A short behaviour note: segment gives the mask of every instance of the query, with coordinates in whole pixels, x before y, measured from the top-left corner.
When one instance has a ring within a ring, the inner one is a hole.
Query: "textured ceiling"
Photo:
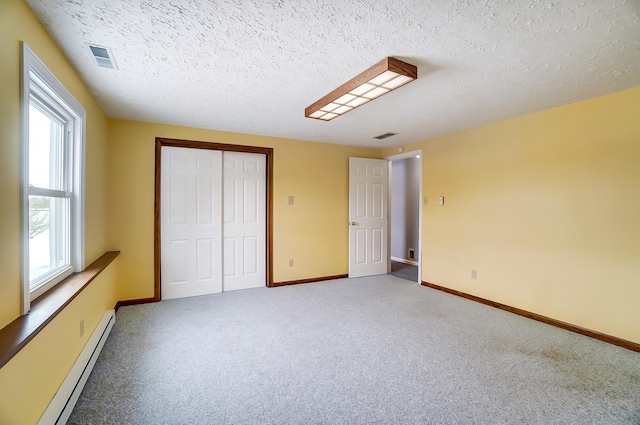
[[[31,8],[81,75],[109,117],[361,146],[390,147],[630,88],[640,85],[640,0],[390,0],[386,1],[338,0],[26,0]],[[418,66],[419,79],[328,123],[304,117],[304,108],[388,55]],[[119,70],[98,68],[85,43],[111,47]],[[399,135],[380,141],[371,137],[391,131]]]

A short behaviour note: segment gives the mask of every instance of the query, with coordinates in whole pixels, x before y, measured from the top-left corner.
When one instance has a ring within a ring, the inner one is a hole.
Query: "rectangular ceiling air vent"
[[[89,44],[88,46],[98,66],[113,69],[117,69],[117,67],[110,48],[102,46]]]
[[[398,134],[399,133],[388,132],[390,133],[386,133],[373,137],[375,139],[381,140]]]

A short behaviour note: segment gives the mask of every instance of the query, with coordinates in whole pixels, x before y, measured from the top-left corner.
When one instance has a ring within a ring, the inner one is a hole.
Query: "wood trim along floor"
[[[514,307],[445,287],[427,282],[422,281],[421,285],[434,289],[458,296],[487,305],[551,325],[560,328],[609,343],[615,345],[634,351],[640,352],[640,344],[627,340],[592,330],[575,325],[545,316],[534,313]]]
[[[305,279],[287,281],[279,282],[272,283],[272,287],[277,287],[291,285],[309,283],[318,282],[328,280],[332,280],[346,278],[349,276],[346,274],[342,274],[340,275],[335,275],[322,277]]]
[[[108,251],[80,272],[74,273],[32,302],[29,313],[19,317],[0,330],[0,368],[10,360],[30,341],[42,330],[86,287],[119,255],[120,251]]]
[[[143,304],[150,303],[159,302],[159,300],[156,300],[155,297],[150,297],[148,298],[142,298],[125,300],[121,300],[117,301],[114,307],[114,309],[117,313],[117,310],[121,307],[126,306]]]
[[[276,287],[299,284],[318,282],[327,280],[331,280],[344,278],[348,278],[348,274],[340,274],[342,275],[337,275],[315,278],[304,279],[288,281],[278,282],[274,282],[270,287]],[[125,300],[121,300],[116,303],[114,307],[116,311],[121,307],[125,306],[152,303],[160,301],[155,299],[155,297],[150,297],[148,298],[144,298]]]
[[[160,219],[161,147],[166,146],[239,152],[263,154],[266,156],[266,200],[267,204],[266,219],[266,287],[273,287],[273,269],[272,265],[273,259],[273,148],[227,144],[156,137],[155,146],[155,184],[154,207],[154,297],[148,302],[161,301],[161,276],[160,263],[161,259],[160,250],[161,224]]]

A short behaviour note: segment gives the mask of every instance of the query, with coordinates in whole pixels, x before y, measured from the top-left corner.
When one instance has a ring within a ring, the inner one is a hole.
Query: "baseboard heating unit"
[[[115,310],[108,310],[104,315],[75,362],[70,371],[42,416],[37,425],[64,425],[70,416],[103,346],[115,322]]]

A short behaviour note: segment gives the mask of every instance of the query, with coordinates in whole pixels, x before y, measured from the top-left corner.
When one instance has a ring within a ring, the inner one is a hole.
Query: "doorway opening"
[[[388,273],[398,277],[420,283],[421,279],[422,225],[422,167],[421,150],[418,150],[388,157],[390,182],[389,187],[389,245],[390,249]]]

